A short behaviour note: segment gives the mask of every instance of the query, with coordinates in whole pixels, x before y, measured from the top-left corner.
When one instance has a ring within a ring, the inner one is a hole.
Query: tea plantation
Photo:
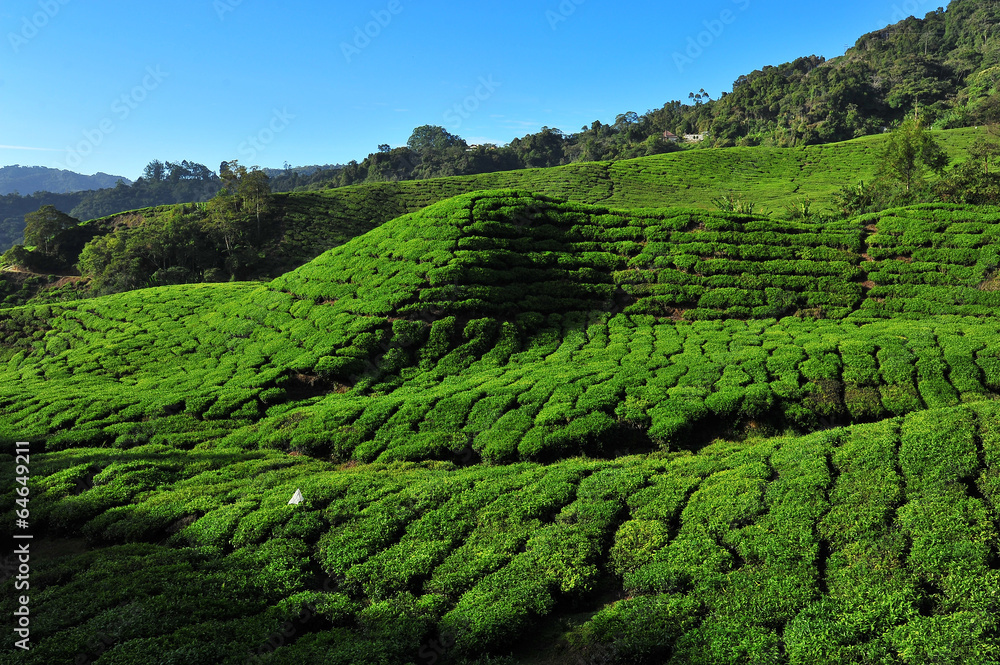
[[[1000,210],[929,204],[843,221],[789,221],[684,208],[615,208],[502,189],[462,194],[395,218],[267,284],[234,283],[153,288],[103,298],[0,309],[0,433],[5,469],[14,469],[14,442],[32,441],[30,472],[32,650],[22,653],[5,629],[0,662],[129,664],[166,663],[670,663],[675,664],[1000,663],[1000,279]],[[20,494],[10,472],[0,485],[8,543]],[[9,618],[16,609],[13,578],[6,580],[0,609]]]
[[[547,169],[531,169],[476,175],[447,177],[418,181],[375,183],[318,191],[276,195],[282,226],[279,255],[286,259],[285,267],[293,268],[347,239],[404,214],[414,212],[445,199],[478,190],[516,188],[576,202],[627,208],[677,206],[710,208],[714,199],[731,193],[751,200],[761,212],[782,212],[810,200],[813,210],[834,210],[833,197],[844,185],[873,181],[876,173],[874,156],[882,149],[885,137],[871,136],[840,143],[793,148],[736,148],[705,150],[698,149],[621,161],[582,163]],[[986,131],[967,128],[932,132],[935,138],[957,163],[967,158],[969,146]]]
[[[265,263],[257,269],[274,277],[299,266],[324,252],[401,215],[416,212],[446,199],[475,191],[508,188],[530,191],[569,201],[621,208],[679,206],[707,209],[714,207],[713,200],[730,194],[753,202],[761,213],[780,213],[808,202],[814,212],[835,210],[832,197],[846,185],[875,180],[875,156],[883,147],[885,136],[870,136],[840,143],[792,148],[763,148],[696,149],[628,160],[582,163],[563,166],[399,182],[382,182],[329,189],[275,195],[275,243]],[[175,210],[190,211],[193,206],[167,206],[123,213],[87,222],[74,231],[74,241],[82,248],[86,242],[119,227],[133,225],[138,218],[152,219]],[[986,131],[967,128],[932,132],[957,164],[967,158],[969,146]]]

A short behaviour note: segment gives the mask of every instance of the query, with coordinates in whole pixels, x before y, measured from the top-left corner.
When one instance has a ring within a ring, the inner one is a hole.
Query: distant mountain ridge
[[[26,166],[14,165],[0,168],[0,196],[17,192],[23,195],[30,195],[36,192],[69,193],[114,187],[119,180],[131,185],[132,181],[121,176],[107,174],[102,172],[89,176],[69,171],[39,166]]]

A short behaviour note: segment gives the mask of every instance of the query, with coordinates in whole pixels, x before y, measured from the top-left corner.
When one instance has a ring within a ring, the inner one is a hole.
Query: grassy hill
[[[529,169],[472,176],[459,176],[418,181],[353,186],[321,191],[279,195],[283,228],[279,254],[290,259],[284,265],[292,267],[298,259],[307,260],[362,231],[448,198],[473,191],[507,188],[524,190],[575,202],[627,208],[672,206],[716,209],[714,200],[733,192],[753,201],[762,214],[782,213],[809,200],[814,211],[834,211],[833,195],[845,185],[874,180],[877,165],[876,155],[886,139],[880,135],[839,143],[798,148],[751,148],[697,149],[624,161],[583,163],[545,169]],[[966,160],[970,144],[986,130],[972,128],[932,132],[956,163]]]
[[[506,189],[463,194],[395,218],[267,284],[237,283],[159,287],[97,299],[0,310],[0,446],[32,440],[30,509],[39,556],[32,558],[33,648],[19,662],[392,663],[600,662],[687,663],[1000,663],[1000,538],[997,533],[1000,367],[999,210],[943,205],[916,206],[847,221],[789,222],[687,208],[613,208]],[[13,526],[17,483],[8,476],[3,490],[4,530]],[[15,611],[11,578],[0,608]],[[288,505],[297,488],[305,502]]]
[[[874,179],[877,153],[885,137],[873,136],[842,143],[800,148],[765,148],[695,149],[669,154],[615,162],[593,162],[546,169],[533,169],[415,181],[377,183],[319,191],[276,195],[272,226],[263,250],[265,258],[254,262],[253,276],[272,278],[298,267],[327,250],[395,218],[452,197],[474,191],[505,188],[520,189],[570,201],[622,208],[679,206],[706,209],[717,209],[716,200],[731,194],[754,203],[758,213],[781,216],[809,201],[812,212],[834,212],[833,195],[845,185]],[[65,253],[77,254],[88,241],[113,232],[130,233],[144,224],[170,226],[173,216],[198,217],[194,205],[156,207],[116,214],[84,223],[59,238]],[[935,136],[957,163],[966,158],[969,145],[986,130],[968,129],[935,132]],[[8,276],[6,306],[26,302],[21,283],[14,284]],[[63,300],[63,294],[41,294],[44,299]]]

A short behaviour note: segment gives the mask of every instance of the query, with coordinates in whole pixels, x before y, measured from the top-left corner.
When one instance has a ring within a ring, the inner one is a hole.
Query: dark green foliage
[[[57,240],[61,234],[79,224],[80,220],[75,219],[61,212],[51,205],[47,205],[34,212],[25,215],[25,224],[24,237],[25,245],[35,247],[46,255],[54,255],[67,253]]]

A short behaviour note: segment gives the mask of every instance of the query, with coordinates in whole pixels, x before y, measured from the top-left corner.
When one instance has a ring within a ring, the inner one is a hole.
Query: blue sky
[[[377,150],[378,144],[404,145],[414,126],[438,124],[472,142],[505,142],[547,126],[573,133],[594,120],[612,123],[617,113],[646,111],[703,88],[716,98],[741,74],[810,54],[836,58],[861,35],[913,14],[922,17],[943,3],[926,0],[848,0],[814,3],[786,0],[705,0],[701,2],[576,0],[483,0],[462,3],[421,0],[284,1],[246,0],[173,0],[163,3],[116,0],[4,0],[0,9],[0,164],[43,165],[91,174],[100,171],[135,179],[151,159],[196,161],[216,170],[223,159],[270,167],[347,162]]]

